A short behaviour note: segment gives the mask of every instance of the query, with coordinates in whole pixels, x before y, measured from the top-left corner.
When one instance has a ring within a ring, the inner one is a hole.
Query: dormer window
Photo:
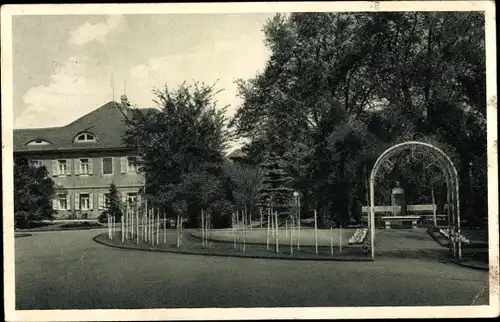
[[[40,145],[48,145],[52,144],[48,141],[41,139],[36,139],[31,141],[26,144],[27,146]]]
[[[93,142],[97,141],[96,140],[94,135],[89,133],[80,133],[82,134],[78,134],[75,139],[75,142],[80,143]]]

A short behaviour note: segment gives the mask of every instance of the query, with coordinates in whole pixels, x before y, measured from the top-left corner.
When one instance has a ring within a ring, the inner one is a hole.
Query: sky
[[[174,88],[184,82],[202,81],[211,84],[217,81],[217,88],[224,90],[216,97],[221,106],[229,105],[228,116],[232,116],[241,100],[237,97],[235,79],[250,79],[263,70],[270,53],[264,44],[263,25],[274,13],[249,13],[245,14],[216,14],[100,15],[74,15],[46,16],[26,15],[13,17],[14,128],[33,128],[63,126],[113,100],[112,79],[114,80],[114,100],[119,101],[122,94],[126,93],[130,102],[140,108],[154,107],[152,89],[157,88]]]

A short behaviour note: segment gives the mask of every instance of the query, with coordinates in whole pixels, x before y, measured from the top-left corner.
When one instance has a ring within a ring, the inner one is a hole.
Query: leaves
[[[291,176],[289,187],[299,189],[306,197],[305,203],[340,221],[355,217],[360,201],[365,199],[367,170],[382,152],[405,137],[419,133],[445,151],[455,163],[462,182],[485,182],[486,178],[478,170],[485,165],[485,86],[484,17],[478,12],[385,12],[381,13],[293,13],[289,15],[277,15],[266,24],[264,31],[271,55],[264,70],[251,79],[238,81],[239,94],[244,99],[230,123],[236,134],[251,141],[246,147],[249,162],[256,164],[267,161],[265,155],[273,152],[279,160],[283,176]],[[435,185],[440,176],[428,173],[421,175],[423,168],[409,166],[408,170],[398,170],[407,180],[409,197],[417,201],[428,195],[429,185]],[[477,200],[485,200],[486,188],[473,190]],[[470,171],[469,163],[477,155],[482,157],[472,163],[475,170]],[[469,179],[469,172],[478,177]]]

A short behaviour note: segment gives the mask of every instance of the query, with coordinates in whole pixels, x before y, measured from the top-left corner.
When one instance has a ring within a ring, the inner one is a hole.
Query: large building
[[[105,208],[111,182],[116,185],[123,201],[135,202],[140,201],[140,192],[144,184],[144,176],[138,172],[136,152],[124,144],[122,138],[127,126],[124,121],[124,116],[132,116],[132,110],[128,104],[126,96],[122,96],[121,103],[109,102],[86,115],[65,126],[60,127],[29,129],[14,129],[14,156],[23,156],[28,158],[33,165],[46,167],[55,183],[56,191],[53,202],[53,206],[56,211],[56,218],[67,219],[76,219],[97,218]]]

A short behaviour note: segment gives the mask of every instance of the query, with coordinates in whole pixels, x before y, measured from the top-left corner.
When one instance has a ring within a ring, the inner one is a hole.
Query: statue
[[[397,210],[393,210],[393,216],[399,215],[400,216],[405,216],[406,214],[406,204],[404,192],[403,188],[400,187],[400,185],[399,181],[396,181],[396,185],[397,186],[392,189],[391,198],[391,204],[394,208],[394,206],[399,206],[401,207],[399,211]]]

